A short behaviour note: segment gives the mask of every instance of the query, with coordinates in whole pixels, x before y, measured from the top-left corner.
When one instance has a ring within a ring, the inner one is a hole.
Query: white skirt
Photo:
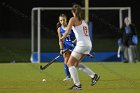
[[[92,48],[92,46],[80,46],[76,45],[73,51],[81,54],[89,54]]]

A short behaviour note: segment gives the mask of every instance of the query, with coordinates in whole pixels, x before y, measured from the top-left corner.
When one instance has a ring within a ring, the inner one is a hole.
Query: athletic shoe
[[[67,77],[62,80],[64,81],[71,81],[73,79],[69,77]]]
[[[82,88],[81,84],[77,86],[77,85],[74,84],[73,86],[68,89],[73,90],[82,90]]]
[[[93,78],[92,77],[91,86],[95,85],[98,80],[99,80],[100,76],[96,74],[95,74]]]

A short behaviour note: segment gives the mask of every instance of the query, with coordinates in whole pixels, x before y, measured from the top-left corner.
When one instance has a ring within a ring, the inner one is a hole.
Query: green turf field
[[[78,90],[72,91],[74,90],[68,90],[68,89],[73,83],[72,81],[66,82],[63,81],[64,77],[65,77],[63,69],[63,63],[55,63],[53,64],[48,68],[44,71],[39,71],[39,65],[41,64],[23,63],[6,63],[0,64],[0,93],[140,93],[140,62],[136,63],[130,63],[110,62],[106,63],[102,62],[92,62],[94,63],[88,62],[90,63],[84,63],[101,76],[100,80],[98,82],[95,86],[90,86],[90,82],[91,80],[86,74],[79,71],[79,76],[82,84],[83,90]],[[43,77],[44,79],[45,77],[46,81],[47,82],[42,82]]]

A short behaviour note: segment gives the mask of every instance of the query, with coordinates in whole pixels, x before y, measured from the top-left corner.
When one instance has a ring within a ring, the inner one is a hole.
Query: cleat
[[[101,77],[99,75],[95,74],[93,78],[92,77],[91,86],[94,86],[99,79]]]
[[[77,85],[74,84],[73,86],[68,89],[71,90],[82,90],[82,88],[81,84],[77,86]]]
[[[73,79],[69,77],[67,77],[62,80],[64,81],[71,81]]]

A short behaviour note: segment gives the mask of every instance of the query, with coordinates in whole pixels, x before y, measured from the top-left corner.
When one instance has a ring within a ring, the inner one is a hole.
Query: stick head
[[[44,70],[45,69],[41,64],[40,66],[40,70]]]
[[[92,54],[88,54],[88,55],[90,58],[94,58],[95,54],[94,51]]]

